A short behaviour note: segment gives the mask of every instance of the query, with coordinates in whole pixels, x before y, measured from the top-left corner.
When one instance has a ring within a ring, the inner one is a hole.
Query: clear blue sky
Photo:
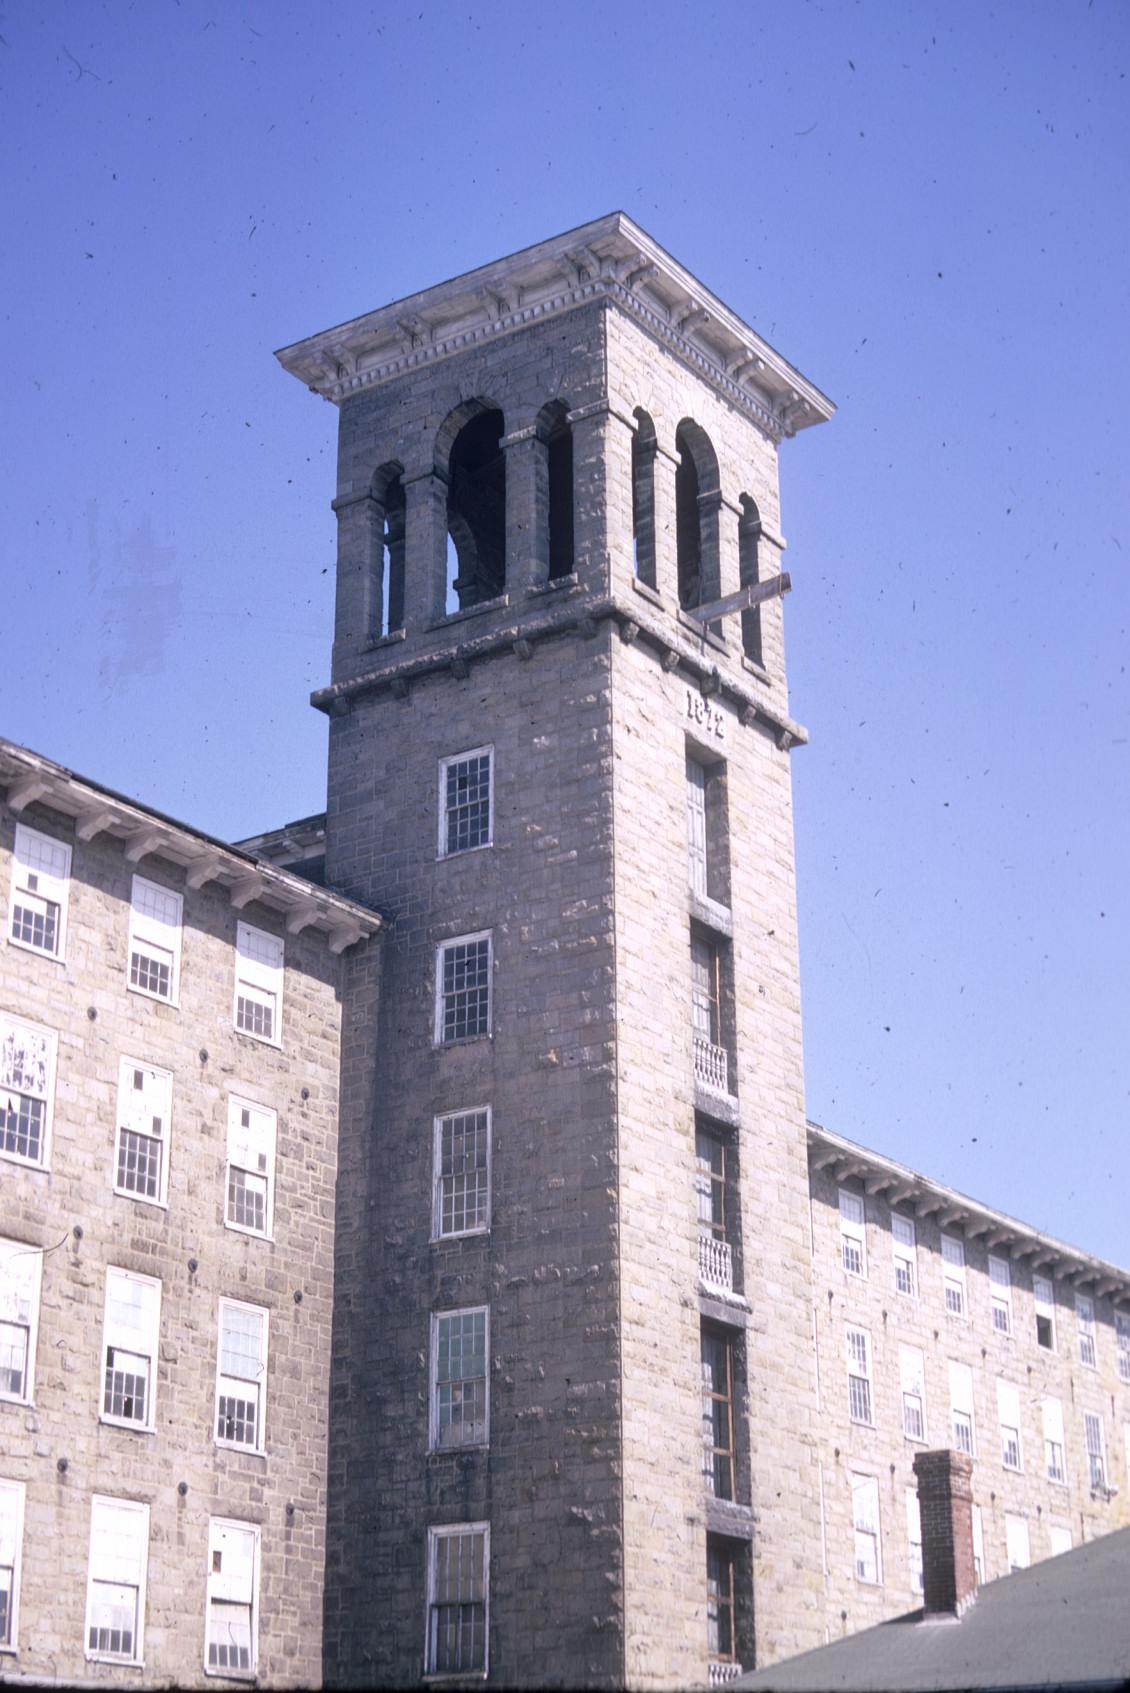
[[[651,3],[300,5],[179,0],[25,4],[0,19],[2,134],[6,626],[0,726],[8,736],[208,830],[234,838],[323,806],[325,723],[304,702],[327,679],[332,604],[334,412],[275,366],[273,348],[619,206],[632,215],[839,403],[839,417],[782,448],[783,508],[794,591],[786,610],[794,709],[813,737],[794,757],[809,1113],[833,1127],[1094,1250],[1130,1263],[1128,780],[1127,211],[1130,14],[1122,0]]]

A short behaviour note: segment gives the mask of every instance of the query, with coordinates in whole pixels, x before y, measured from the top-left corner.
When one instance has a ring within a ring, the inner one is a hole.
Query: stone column
[[[531,423],[502,437],[500,444],[505,454],[506,488],[506,584],[508,593],[517,597],[547,580],[548,572],[548,496],[544,445],[537,439],[535,425]]]
[[[405,545],[404,626],[409,633],[420,632],[444,614],[446,589],[447,534],[447,482],[433,467],[414,475],[404,474],[402,479],[405,492]]]
[[[610,486],[623,480],[619,466],[623,456],[622,450],[615,454],[615,473],[610,462],[612,431],[620,432],[622,425],[615,420],[605,400],[600,400],[569,413],[567,418],[573,434],[574,519],[574,556],[576,573],[595,591],[607,592],[610,586],[609,571],[610,536],[607,503]],[[630,459],[624,492],[630,501]],[[630,511],[628,525],[628,559],[630,568]]]
[[[381,627],[381,509],[369,489],[361,493],[342,496],[331,502],[337,518],[336,608],[332,669],[334,681],[357,672],[364,643]]]
[[[658,441],[655,454],[653,482],[656,588],[665,601],[674,608],[678,605],[676,479],[678,455]]]

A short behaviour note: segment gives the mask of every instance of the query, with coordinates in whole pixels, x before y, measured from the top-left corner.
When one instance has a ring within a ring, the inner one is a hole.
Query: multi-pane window
[[[132,884],[129,929],[129,987],[134,991],[175,1004],[178,999],[183,900],[181,894],[135,874]]]
[[[1042,1417],[1044,1441],[1046,1475],[1049,1480],[1062,1484],[1066,1484],[1064,1426],[1061,1400],[1055,1397],[1045,1397],[1042,1402]]]
[[[1012,1331],[1012,1304],[1010,1267],[1007,1260],[991,1255],[988,1260],[992,1322],[995,1331],[1004,1335],[1010,1335]]]
[[[57,1033],[4,1013],[0,1017],[0,1155],[28,1164],[47,1166],[49,1151],[50,1108],[57,1042]]]
[[[219,1329],[215,1432],[217,1442],[257,1451],[264,1450],[264,1422],[267,1363],[268,1312],[261,1308],[222,1298],[219,1303]]]
[[[31,1400],[43,1254],[39,1248],[23,1242],[6,1239],[0,1241],[0,1397],[23,1401]]]
[[[964,1241],[957,1237],[944,1233],[940,1236],[943,1265],[943,1286],[945,1310],[949,1314],[963,1317],[966,1313],[966,1275]]]
[[[61,958],[64,952],[67,900],[71,860],[70,845],[18,823],[15,831],[10,906],[10,940],[48,956]]]
[[[1106,1487],[1106,1468],[1105,1439],[1101,1415],[1085,1412],[1083,1417],[1090,1486],[1093,1491],[1104,1491]]]
[[[879,1493],[877,1477],[852,1474],[851,1479],[854,1535],[854,1566],[856,1579],[871,1584],[879,1584],[881,1580],[881,1563]]]
[[[253,1676],[257,1670],[258,1578],[260,1530],[257,1525],[215,1518],[209,1524],[205,1661],[205,1673],[233,1676]]]
[[[1036,1321],[1036,1333],[1037,1343],[1041,1348],[1054,1351],[1056,1343],[1055,1336],[1055,1293],[1053,1280],[1037,1274],[1033,1276],[1033,1292]]]
[[[1115,1312],[1115,1323],[1118,1371],[1120,1379],[1124,1382],[1130,1383],[1130,1313]]]
[[[842,1265],[846,1272],[862,1277],[866,1276],[866,1249],[864,1201],[862,1196],[842,1186],[839,1190],[839,1209]]]
[[[488,1658],[489,1526],[483,1522],[428,1528],[428,1582],[425,1657],[426,1673],[433,1675],[487,1675]]]
[[[0,1479],[0,1651],[14,1651],[18,1649],[18,1613],[25,1487],[22,1482]]]
[[[703,1471],[705,1489],[719,1499],[734,1500],[735,1494],[733,1387],[734,1379],[733,1344],[729,1337],[720,1331],[703,1326],[700,1345],[702,1389]]]
[[[971,1512],[972,1518],[973,1560],[975,1580],[979,1586],[985,1579],[985,1563],[982,1509],[979,1505],[973,1503]]]
[[[719,948],[708,939],[692,934],[690,946],[691,956],[691,1003],[695,1077],[715,1092],[729,1093],[728,1053],[722,1043],[721,1006],[721,954]]]
[[[850,1326],[846,1330],[846,1350],[849,1397],[849,1413],[851,1421],[869,1425],[873,1423],[871,1376],[871,1337],[867,1330]]]
[[[1022,1468],[1022,1450],[1020,1424],[1020,1408],[1019,1393],[1016,1387],[999,1380],[997,1384],[998,1416],[1000,1435],[1002,1464],[1007,1469],[1019,1472]]]
[[[917,1297],[917,1269],[916,1230],[913,1220],[892,1211],[891,1216],[891,1227],[895,1288],[897,1293],[909,1297]]]
[[[686,764],[689,882],[691,891],[705,899],[708,892],[707,820],[706,807],[707,771],[701,763],[688,757]]]
[[[970,1366],[951,1360],[948,1365],[951,1411],[952,1440],[954,1448],[971,1456],[975,1456],[975,1433],[972,1372]]]
[[[489,1034],[491,1029],[491,939],[489,932],[458,938],[442,944],[437,950],[435,1039],[439,1045]]]
[[[166,1199],[172,1084],[172,1075],[133,1058],[126,1057],[121,1060],[119,1076],[114,1184],[116,1191],[163,1205]]]
[[[1030,1566],[1030,1548],[1028,1524],[1026,1518],[1007,1512],[1005,1518],[1006,1540],[1006,1556],[1010,1574]]]
[[[106,1275],[103,1357],[104,1361],[102,1409],[103,1419],[149,1430],[154,1426],[153,1387],[159,1333],[161,1281],[109,1266]]]
[[[272,1230],[277,1121],[275,1111],[232,1095],[228,1107],[227,1167],[225,1223],[229,1228],[269,1237]]]
[[[726,1144],[716,1135],[701,1129],[696,1132],[696,1167],[695,1180],[699,1233],[708,1234],[721,1241],[726,1240]]]
[[[434,1238],[460,1235],[487,1230],[490,1220],[490,1145],[491,1115],[489,1106],[435,1118],[433,1229]]]
[[[1092,1369],[1097,1368],[1094,1307],[1093,1300],[1087,1296],[1076,1294],[1075,1303],[1079,1345],[1079,1355],[1081,1364]]]
[[[924,1357],[920,1349],[905,1345],[899,1345],[899,1361],[903,1427],[905,1436],[911,1440],[922,1442],[926,1440],[925,1391]]]
[[[735,1605],[736,1548],[717,1537],[707,1535],[707,1589],[706,1594],[708,1655],[710,1662],[731,1663],[736,1661]]]
[[[141,1663],[142,1639],[149,1530],[149,1507],[139,1502],[96,1496],[92,1500],[89,1569],[86,1616],[86,1658]]]
[[[440,762],[439,856],[445,856],[492,844],[492,748],[484,747]]]
[[[431,1442],[433,1449],[485,1445],[488,1439],[488,1381],[487,1377],[488,1313],[485,1307],[432,1314],[431,1325],[432,1389],[432,1417]]]
[[[905,1491],[905,1500],[909,1567],[913,1592],[921,1594],[924,1590],[924,1568],[920,1502],[916,1487],[908,1487]]]
[[[234,1027],[253,1037],[276,1045],[280,1044],[280,1026],[284,971],[284,941],[279,937],[240,921],[237,925],[234,1012]]]

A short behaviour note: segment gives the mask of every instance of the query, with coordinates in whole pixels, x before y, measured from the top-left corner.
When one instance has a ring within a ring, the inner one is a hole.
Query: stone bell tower
[[[326,1618],[330,1683],[402,1686],[436,1675],[515,1686],[674,1688],[717,1681],[822,1639],[810,1269],[789,751],[805,734],[788,713],[780,598],[751,596],[731,615],[701,609],[780,575],[777,443],[832,413],[827,399],[625,215],[618,212],[282,350],[282,365],[339,407],[337,610],[331,682],[313,700],[330,718],[326,880],[392,920],[377,1025],[354,997],[343,1072]]]

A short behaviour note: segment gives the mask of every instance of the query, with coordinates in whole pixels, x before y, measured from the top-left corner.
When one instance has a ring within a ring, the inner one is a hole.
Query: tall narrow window
[[[542,410],[537,430],[545,452],[548,574],[550,581],[571,574],[574,568],[574,520],[573,497],[574,467],[573,438],[566,407],[561,401],[555,401]]]
[[[284,972],[284,944],[283,939],[241,921],[237,924],[234,1020],[237,1029],[255,1038],[274,1045],[280,1045],[280,1025]]]
[[[880,1584],[882,1579],[881,1566],[880,1526],[878,1483],[876,1477],[854,1474],[851,1478],[854,1536],[854,1563],[856,1579],[869,1584]]]
[[[943,1233],[941,1237],[941,1245],[943,1265],[943,1288],[945,1309],[948,1314],[962,1317],[966,1315],[966,1276],[964,1242],[957,1237]]]
[[[634,413],[636,428],[632,436],[631,449],[633,552],[633,570],[636,577],[650,588],[656,587],[654,480],[657,443],[653,424],[646,412],[638,407]]]
[[[215,1436],[217,1443],[257,1451],[265,1449],[265,1394],[267,1369],[268,1312],[261,1308],[222,1298],[219,1303],[219,1333]]]
[[[108,1267],[106,1273],[103,1349],[104,1366],[102,1420],[151,1431],[154,1426],[153,1386],[159,1333],[161,1281],[118,1268]]]
[[[739,575],[740,587],[755,586],[760,582],[759,549],[762,531],[761,519],[755,502],[746,494],[739,499],[740,511],[738,530]],[[743,650],[746,657],[758,665],[763,663],[761,608],[759,604],[741,613]]]
[[[276,1112],[234,1095],[229,1098],[228,1114],[227,1167],[225,1223],[230,1228],[269,1238],[273,1227],[273,1200],[277,1129]]]
[[[985,1579],[985,1563],[982,1510],[979,1505],[973,1504],[971,1513],[972,1518],[973,1559],[975,1580],[979,1586]]]
[[[488,1035],[491,1030],[491,936],[485,933],[458,938],[440,945],[437,949],[435,1039],[437,1045]]]
[[[729,1337],[719,1331],[703,1327],[701,1334],[703,1461],[704,1484],[708,1493],[726,1501],[734,1498],[733,1344]]]
[[[1036,1333],[1037,1343],[1040,1347],[1051,1351],[1055,1351],[1055,1295],[1054,1284],[1051,1279],[1038,1275],[1033,1275],[1033,1291],[1036,1321]]]
[[[686,760],[688,860],[688,878],[690,890],[696,898],[722,904],[729,904],[730,892],[727,787],[727,771],[724,761],[705,762],[689,752]]]
[[[149,1526],[149,1507],[145,1504],[95,1495],[92,1499],[88,1589],[86,1616],[86,1658],[141,1663]]]
[[[209,1523],[205,1660],[206,1673],[233,1676],[253,1676],[258,1668],[257,1642],[260,1528],[256,1525],[215,1518]]]
[[[62,958],[64,954],[68,891],[71,862],[71,846],[22,824],[16,824],[10,902],[10,939],[15,943],[50,957]]]
[[[676,542],[679,604],[686,611],[713,601],[719,594],[718,522],[720,501],[718,462],[708,436],[697,424],[685,418],[676,431]]]
[[[6,1239],[0,1241],[0,1398],[29,1402],[32,1397],[43,1253],[39,1248],[24,1242]]]
[[[850,1274],[862,1277],[867,1275],[866,1256],[865,1214],[863,1196],[841,1186],[838,1194],[840,1222],[841,1256],[843,1269]]]
[[[909,1567],[912,1591],[921,1594],[924,1589],[923,1547],[920,1504],[916,1487],[908,1487],[905,1491],[905,1501]]]
[[[719,949],[711,942],[696,935],[691,938],[692,1016],[695,1079],[713,1091],[729,1094],[728,1055],[721,1042],[721,961]]]
[[[706,1284],[728,1291],[733,1287],[732,1246],[727,1237],[727,1144],[716,1135],[700,1128],[696,1133],[696,1170],[695,1175],[699,1236],[699,1275]]]
[[[891,1227],[895,1289],[898,1294],[913,1298],[917,1296],[917,1266],[916,1233],[914,1221],[900,1214],[891,1212]]]
[[[425,1652],[426,1673],[433,1675],[486,1675],[488,1665],[489,1527],[485,1522],[428,1528],[427,1622]]]
[[[432,1415],[431,1444],[434,1450],[488,1444],[488,1394],[487,1359],[489,1318],[486,1308],[432,1314]]]
[[[906,1438],[918,1442],[926,1441],[925,1384],[924,1357],[921,1349],[899,1344],[900,1383],[902,1398],[903,1428]]]
[[[383,637],[403,628],[404,618],[406,507],[404,486],[399,466],[390,466],[375,479],[379,516],[379,603],[373,634]]]
[[[686,762],[689,882],[692,892],[706,899],[708,878],[706,801],[707,775],[705,767],[698,761],[688,757]]]
[[[58,1033],[0,1012],[0,1155],[22,1163],[45,1167],[49,1161],[51,1103]]]
[[[736,1555],[734,1546],[717,1536],[707,1535],[707,1577],[706,1596],[708,1656],[711,1663],[732,1664],[736,1662],[735,1595]]]
[[[1018,1472],[1022,1470],[1022,1453],[1019,1392],[1016,1387],[998,1380],[997,1385],[998,1415],[1000,1432],[1002,1464],[1006,1469]]]
[[[120,1063],[117,1103],[117,1122],[114,1187],[117,1192],[158,1204],[166,1203],[172,1083],[172,1074],[125,1056]]]
[[[1118,1371],[1119,1379],[1130,1384],[1130,1313],[1115,1312],[1115,1321]]]
[[[1105,1438],[1101,1415],[1084,1413],[1085,1444],[1088,1461],[1090,1487],[1092,1491],[1103,1492],[1106,1488],[1106,1467]]]
[[[1081,1294],[1076,1294],[1075,1304],[1078,1329],[1079,1353],[1080,1363],[1086,1367],[1093,1369],[1097,1368],[1094,1305],[1092,1299]]]
[[[1010,1574],[1030,1566],[1030,1546],[1028,1524],[1026,1518],[1007,1512],[1005,1517],[1006,1539],[1006,1554]]]
[[[437,1238],[469,1234],[486,1230],[490,1222],[490,1154],[491,1118],[489,1106],[435,1118],[433,1236]]]
[[[0,1479],[0,1651],[18,1651],[18,1616],[25,1490],[23,1482]]]
[[[488,746],[442,760],[439,767],[439,857],[445,857],[492,844],[492,748]]]
[[[451,585],[461,611],[501,595],[506,587],[506,464],[502,447],[503,415],[499,409],[475,403],[476,409],[454,437],[447,463],[447,517],[451,546],[456,556],[457,573]]]
[[[867,1330],[850,1326],[846,1329],[846,1347],[849,1399],[849,1415],[852,1422],[868,1425],[873,1424],[872,1396],[871,1337]]]
[[[129,956],[129,988],[139,993],[176,1004],[178,999],[183,900],[181,895],[161,885],[135,875],[132,881],[128,944]]]
[[[1066,1484],[1064,1426],[1061,1400],[1050,1396],[1042,1400],[1042,1417],[1044,1441],[1046,1475],[1049,1480],[1061,1484]]]
[[[1012,1305],[1010,1268],[1007,1260],[991,1255],[988,1259],[992,1321],[994,1331],[1009,1336],[1012,1332]]]
[[[948,1367],[950,1392],[952,1440],[954,1448],[971,1456],[975,1456],[975,1428],[972,1371],[970,1366],[950,1360]]]

